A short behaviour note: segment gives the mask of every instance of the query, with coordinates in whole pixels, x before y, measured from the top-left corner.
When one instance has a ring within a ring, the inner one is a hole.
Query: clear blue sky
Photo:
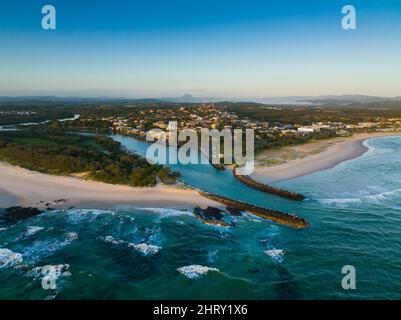
[[[365,94],[391,96],[401,95],[401,0],[395,0],[319,0],[270,1],[266,0],[115,0],[111,1],[99,0],[1,0],[0,7],[0,94],[16,95],[27,94],[47,94],[92,96],[107,95],[140,97],[149,96],[172,96],[190,93],[199,96],[258,97],[289,95],[349,94]],[[46,4],[55,5],[57,12],[57,31],[44,31],[41,27],[41,7]],[[353,4],[357,10],[357,30],[347,31],[341,28],[341,7],[346,4]]]

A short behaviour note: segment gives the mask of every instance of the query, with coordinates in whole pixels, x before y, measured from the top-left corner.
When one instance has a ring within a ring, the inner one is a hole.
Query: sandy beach
[[[119,185],[114,185],[71,177],[49,175],[31,171],[2,162],[0,162],[0,207],[4,208],[17,205],[26,207],[30,206],[34,207],[43,208],[49,207],[54,208],[66,208],[70,207],[87,208],[111,208],[120,205],[128,205],[148,207],[157,207],[186,208],[198,205],[202,207],[210,206],[219,207],[223,205],[203,197],[195,190],[180,188],[173,186],[167,186],[161,185],[151,188],[137,188]]]
[[[322,140],[300,145],[284,147],[277,150],[266,151],[256,157],[257,164],[253,176],[257,180],[265,183],[295,178],[315,172],[332,168],[344,161],[356,158],[364,154],[369,149],[363,145],[364,141],[371,138],[387,136],[400,136],[401,133],[390,133],[385,132],[381,133],[370,133],[356,134],[351,137]]]

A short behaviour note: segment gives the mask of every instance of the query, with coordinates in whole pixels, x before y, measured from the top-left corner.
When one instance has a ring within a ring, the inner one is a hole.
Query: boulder
[[[23,207],[16,206],[14,207],[10,207],[6,209],[5,210],[2,216],[0,216],[1,219],[8,223],[13,223],[21,220],[28,219],[34,216],[38,215],[42,213],[42,211],[36,208],[30,207],[25,208]]]

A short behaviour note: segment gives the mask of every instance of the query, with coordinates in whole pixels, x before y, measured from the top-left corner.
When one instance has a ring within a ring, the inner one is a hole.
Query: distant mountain
[[[228,100],[232,101],[232,99],[220,97],[193,97],[195,96],[188,94],[186,94],[180,97],[176,97],[160,98],[160,100],[165,101],[177,103],[204,103],[213,102],[228,101]]]
[[[281,96],[277,97],[270,97],[254,98],[250,97],[244,98],[231,99],[232,101],[241,102],[249,102],[249,101],[258,103],[269,104],[279,104],[283,105],[287,104],[291,105],[296,104],[313,104],[311,103],[307,103],[305,102],[309,99],[313,99],[315,97],[311,96]]]
[[[389,101],[394,99],[391,98],[374,96],[362,95],[330,95],[328,96],[322,96],[314,97],[306,99],[300,99],[299,102],[307,102],[315,104],[335,104],[344,105],[356,103],[371,103]]]
[[[25,102],[29,101],[50,102],[58,102],[69,103],[73,102],[78,103],[111,102],[118,103],[118,102],[131,103],[198,103],[202,103],[216,101],[219,99],[217,98],[199,97],[195,97],[191,95],[184,95],[180,97],[152,98],[136,98],[114,97],[77,97],[69,96],[71,97],[48,96],[0,96],[0,102]]]
[[[190,94],[186,94],[179,97],[151,98],[136,98],[114,97],[78,97],[40,96],[18,96],[14,97],[8,96],[0,96],[0,104],[11,103],[46,103],[57,102],[65,104],[81,103],[83,104],[106,103],[136,104],[153,103],[192,103],[225,102],[252,102],[266,104],[289,105],[343,105],[360,104],[379,103],[395,101],[401,101],[401,96],[392,98],[364,95],[333,95],[311,96],[290,96],[274,97],[256,98],[252,97],[240,98],[214,97],[196,97]]]
[[[69,97],[47,96],[20,96],[14,97],[4,96],[0,96],[0,103],[4,104],[7,103],[52,103],[56,102],[64,104],[68,104],[79,103],[83,104],[106,103],[120,103],[124,104],[129,103],[159,103],[168,102],[155,98],[149,98],[133,99],[109,97]]]
[[[262,103],[267,104],[272,104],[309,105],[318,105],[323,104],[346,105],[356,103],[369,103],[389,101],[393,100],[392,98],[382,97],[363,95],[324,95],[320,96],[288,96],[276,97],[254,98],[249,98],[233,99],[236,101],[250,101]]]

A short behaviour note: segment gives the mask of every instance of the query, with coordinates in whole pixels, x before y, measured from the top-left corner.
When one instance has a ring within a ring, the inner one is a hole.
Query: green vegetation
[[[98,133],[108,133],[110,125],[109,122],[101,120],[87,120],[77,119],[75,120],[70,120],[61,122],[56,120],[43,125],[45,127],[56,130],[75,131],[92,131]]]
[[[401,117],[401,102],[393,102],[391,103],[381,103],[355,104],[344,106],[282,106],[278,107],[252,103],[227,103],[217,104],[220,108],[234,113],[241,119],[249,118],[252,121],[268,122],[269,128],[290,126],[294,125],[307,126],[320,122],[343,123],[355,125],[361,122],[375,122],[375,121]],[[329,139],[337,136],[336,132],[331,130],[323,130],[305,135],[301,135],[294,133],[288,133],[284,134],[272,131],[270,132],[262,132],[255,133],[255,153],[261,152],[267,149],[291,145],[306,143],[315,140]],[[368,129],[360,130],[355,129],[353,132],[366,132]]]
[[[39,123],[50,120],[71,118],[75,115],[71,108],[55,107],[57,106],[49,107],[43,107],[22,105],[8,104],[3,106],[0,102],[0,126],[27,123]]]
[[[71,131],[88,131],[96,133],[107,133],[112,125],[110,121],[104,120],[110,117],[127,119],[127,126],[135,128],[139,126],[141,131],[152,129],[160,113],[153,110],[163,110],[165,115],[162,121],[177,120],[184,122],[192,122],[191,111],[184,113],[178,111],[183,107],[189,109],[193,108],[195,113],[205,117],[198,109],[204,108],[202,104],[161,102],[153,99],[106,99],[39,97],[16,99],[0,99],[0,125],[28,122],[38,122],[71,117],[75,114],[79,114],[81,118],[71,121],[52,121],[39,126],[48,130],[61,133]],[[262,122],[266,124],[261,130],[255,131],[255,152],[257,153],[267,149],[296,144],[300,144],[319,139],[325,139],[337,136],[336,130],[322,130],[310,134],[302,135],[290,130],[283,134],[282,128],[296,129],[296,126],[308,126],[320,122],[343,123],[349,125],[355,125],[362,122],[378,122],[394,118],[401,118],[401,101],[389,101],[362,103],[351,103],[347,105],[335,105],[326,100],[325,105],[281,106],[247,102],[232,102],[226,101],[213,104],[217,111],[215,115],[219,117],[220,112],[227,112],[235,114],[239,120],[247,119],[251,122]],[[100,153],[108,150],[94,140],[81,143],[81,147],[85,146]],[[245,128],[244,124],[231,123],[230,119],[221,118],[216,127],[221,130],[225,125],[229,125],[233,128]],[[370,131],[368,129],[350,129],[348,133]],[[23,144],[28,141],[14,140],[15,144]],[[42,140],[43,147],[52,142]],[[147,117],[141,117],[141,111],[146,112]],[[379,128],[388,128],[383,123]],[[346,135],[347,133],[339,133],[339,135]],[[41,143],[37,140],[36,146]],[[138,120],[134,124],[133,119]]]
[[[275,125],[279,126],[285,124],[290,124],[311,125],[317,122],[343,122],[349,124],[356,124],[359,122],[367,122],[374,121],[378,118],[395,118],[401,116],[401,102],[395,102],[391,104],[389,103],[363,104],[342,106],[281,106],[277,109],[273,109],[274,106],[269,106],[260,104],[232,103],[222,105],[226,110],[237,114],[241,118],[249,117],[251,119],[266,122],[273,126]]]
[[[158,180],[167,183],[175,183],[179,173],[171,172],[169,168],[158,165],[151,165],[138,155],[129,154],[123,151],[119,143],[105,136],[85,136],[73,134],[67,134],[60,131],[39,128],[12,132],[0,132],[0,159],[28,169],[51,174],[62,175],[79,174],[87,178],[108,183],[135,186],[155,186]]]

